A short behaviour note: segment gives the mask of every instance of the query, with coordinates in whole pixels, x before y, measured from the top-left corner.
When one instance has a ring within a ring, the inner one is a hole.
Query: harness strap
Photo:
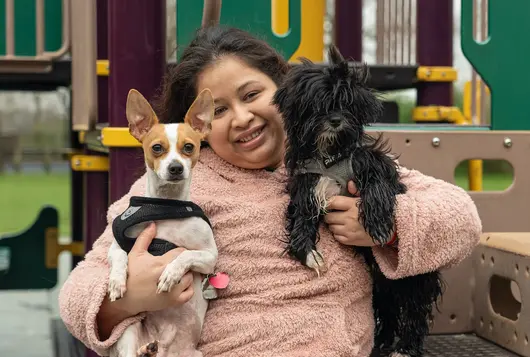
[[[126,236],[124,231],[137,224],[152,221],[174,219],[180,219],[192,217],[198,217],[207,222],[210,227],[212,226],[209,220],[201,208],[193,202],[189,201],[134,196],[130,198],[129,207],[119,216],[114,219],[112,227],[114,236],[118,244],[125,252],[129,253],[136,241],[136,238]],[[172,249],[177,248],[175,244],[160,238],[154,238],[148,248],[148,252],[153,255],[158,256],[162,255]]]
[[[350,196],[347,187],[348,181],[352,179],[354,175],[351,163],[351,155],[338,155],[333,157],[325,159],[314,159],[306,160],[299,165],[299,173],[313,173],[328,177],[336,181],[341,188],[340,194],[343,195]]]

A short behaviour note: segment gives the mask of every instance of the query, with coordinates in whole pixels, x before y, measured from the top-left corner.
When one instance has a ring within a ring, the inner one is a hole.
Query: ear
[[[211,128],[211,123],[214,117],[215,108],[213,96],[210,90],[207,88],[201,91],[188,110],[185,117],[185,123],[189,124],[193,129],[199,132],[205,136],[210,132]]]
[[[340,64],[344,62],[344,58],[335,44],[330,44],[328,52],[328,55],[331,63],[334,64]]]
[[[158,123],[158,119],[151,106],[142,94],[135,89],[131,89],[128,94],[126,108],[126,116],[129,123],[129,131],[131,135],[141,142],[144,136],[154,125]]]

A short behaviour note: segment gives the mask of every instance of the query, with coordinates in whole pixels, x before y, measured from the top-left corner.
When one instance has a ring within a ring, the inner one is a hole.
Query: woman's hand
[[[193,295],[192,274],[188,273],[184,275],[179,284],[174,285],[169,292],[157,293],[158,280],[166,266],[185,250],[182,248],[176,248],[168,252],[161,256],[153,256],[147,250],[152,240],[156,235],[156,225],[152,222],[139,236],[136,241],[128,256],[128,269],[127,290],[122,300],[123,306],[133,315],[141,312],[162,310],[168,307],[183,304],[189,300]]]
[[[364,246],[368,247],[377,245],[359,222],[358,217],[358,197],[336,196],[331,198],[327,208],[330,211],[337,211],[335,212],[330,212],[325,215],[324,220],[328,225],[330,230],[333,234],[335,239],[343,244],[353,246]],[[357,190],[352,180],[348,182],[348,191],[355,196],[357,195]]]
[[[156,311],[183,304],[190,300],[194,293],[193,286],[193,278],[191,273],[185,274],[179,284],[174,285],[169,292],[157,293],[158,280],[167,264],[174,260],[185,249],[176,248],[161,256],[153,256],[147,250],[152,240],[156,235],[156,225],[152,222],[138,237],[128,256],[128,266],[127,289],[123,297],[111,303],[107,295],[100,308],[97,318],[100,336],[103,340],[109,337],[114,327],[126,318],[136,315],[141,312]]]

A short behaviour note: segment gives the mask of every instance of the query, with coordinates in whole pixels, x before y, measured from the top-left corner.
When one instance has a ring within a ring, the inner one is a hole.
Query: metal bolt
[[[434,147],[438,147],[440,144],[440,139],[438,137],[434,137],[432,140],[432,144]]]
[[[80,160],[76,160],[74,164],[76,167],[80,166],[81,164]]]
[[[506,137],[505,139],[504,137],[504,146],[508,148],[512,146],[512,140],[510,138]]]

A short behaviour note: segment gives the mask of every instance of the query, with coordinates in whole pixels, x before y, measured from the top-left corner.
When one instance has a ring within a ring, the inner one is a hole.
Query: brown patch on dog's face
[[[179,124],[177,128],[178,131],[177,136],[177,149],[181,154],[185,158],[189,158],[191,161],[191,167],[194,167],[198,160],[200,152],[200,145],[203,138],[203,134],[195,130],[188,124],[184,123],[185,124]]]
[[[166,134],[164,125],[158,124],[153,126],[149,132],[145,135],[142,141],[143,150],[146,163],[153,171],[158,172],[161,161],[169,154],[170,150],[170,143]]]

